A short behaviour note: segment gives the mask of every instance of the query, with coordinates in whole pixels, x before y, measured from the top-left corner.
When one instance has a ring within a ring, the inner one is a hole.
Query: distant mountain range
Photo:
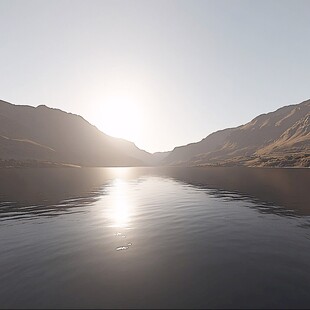
[[[234,166],[238,165],[251,166],[271,166],[282,167],[297,166],[310,167],[310,100],[294,105],[287,106],[270,113],[261,115],[244,125],[238,127],[221,130],[211,134],[199,142],[176,148],[170,152],[160,152],[151,154],[138,148],[134,143],[121,139],[114,138],[103,133],[80,116],[47,107],[43,105],[36,107],[15,105],[0,100],[0,166],[62,166],[66,165],[91,166],[136,166],[169,165],[195,166],[199,165],[224,166]]]
[[[177,147],[164,159],[163,164],[170,165],[189,165],[234,166],[238,165],[249,166],[255,166],[286,167],[295,166],[310,167],[310,100],[298,104],[283,107],[273,112],[260,115],[248,123],[235,128],[224,129],[211,134],[199,142]]]

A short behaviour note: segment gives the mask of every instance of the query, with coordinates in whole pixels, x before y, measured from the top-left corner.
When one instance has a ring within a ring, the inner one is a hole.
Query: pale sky
[[[201,140],[213,131],[243,124],[260,114],[274,110],[284,105],[297,103],[310,98],[310,1],[234,1],[184,1],[178,0],[106,1],[50,0],[26,1],[0,0],[0,99],[15,103],[35,106],[43,104],[81,115],[105,133],[135,142],[137,146],[150,152],[170,150],[177,146]]]

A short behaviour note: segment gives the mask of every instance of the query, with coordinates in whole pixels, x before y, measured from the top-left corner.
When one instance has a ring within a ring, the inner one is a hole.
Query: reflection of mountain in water
[[[282,169],[226,168],[190,168],[170,167],[168,168],[116,168],[98,169],[94,168],[80,169],[21,169],[3,170],[0,176],[0,218],[4,219],[13,218],[24,218],[38,216],[53,216],[64,213],[83,212],[83,206],[92,204],[105,194],[110,185],[110,181],[116,178],[121,178],[125,180],[141,180],[141,177],[156,176],[173,179],[176,181],[188,184],[206,191],[211,196],[226,200],[245,200],[254,202],[253,206],[261,212],[288,215],[296,214],[309,215],[310,211],[308,207],[309,197],[308,185],[310,178],[310,171],[306,169]]]
[[[170,168],[167,170],[170,177],[194,186],[207,189],[214,189],[216,194],[227,198],[232,197],[231,194],[234,194],[233,198],[235,201],[237,195],[239,199],[250,199],[253,201],[260,201],[260,204],[284,207],[289,210],[293,210],[300,214],[310,214],[310,210],[308,206],[310,197],[308,186],[310,179],[310,171],[307,169],[283,169],[228,167],[218,167],[214,168]]]
[[[0,219],[4,219],[6,220],[11,218],[18,219],[25,219],[30,217],[32,218],[40,216],[55,216],[59,215],[63,213],[74,213],[83,212],[83,208],[82,210],[81,207],[89,205],[96,201],[99,195],[94,192],[89,195],[93,194],[94,196],[69,199],[63,200],[56,204],[48,205],[41,204],[28,206],[19,203],[13,202],[0,202]]]
[[[284,208],[283,206],[280,206],[275,203],[261,200],[253,196],[240,193],[234,192],[218,189],[204,189],[211,195],[215,198],[220,199],[225,202],[244,201],[250,202],[246,206],[247,208],[251,208],[256,210],[264,214],[273,214],[281,216],[287,216],[294,217],[300,215],[296,210]]]
[[[29,216],[52,216],[66,212],[80,212],[84,209],[78,208],[92,203],[98,199],[104,192],[103,184],[108,181],[108,173],[104,173],[99,169],[9,169],[1,171],[0,180],[0,218],[18,217],[23,218]]]

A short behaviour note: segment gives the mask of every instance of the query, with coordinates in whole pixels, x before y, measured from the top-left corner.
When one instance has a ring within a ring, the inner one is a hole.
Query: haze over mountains
[[[162,152],[151,154],[136,147],[134,143],[121,139],[111,137],[103,133],[80,116],[47,107],[43,105],[36,107],[14,105],[0,100],[0,160],[6,164],[10,160],[14,164],[31,160],[37,162],[65,164],[84,166],[133,166],[164,165],[199,165],[232,166],[236,165],[255,166],[310,166],[310,100],[298,104],[284,107],[274,112],[261,115],[244,125],[238,127],[221,130],[211,134],[199,142],[176,148],[170,152]]]

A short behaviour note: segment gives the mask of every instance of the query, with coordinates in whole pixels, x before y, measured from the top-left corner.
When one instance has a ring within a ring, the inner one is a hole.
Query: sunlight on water
[[[130,222],[130,217],[132,209],[132,205],[130,201],[128,190],[129,190],[128,185],[125,180],[119,179],[114,180],[111,188],[109,194],[108,218],[110,219],[111,223],[111,227],[122,228],[127,228]]]
[[[310,303],[310,251],[309,170],[270,169],[190,168],[175,168],[164,169],[134,168],[74,169],[15,169],[1,171],[0,180],[0,308],[151,308],[307,308]],[[21,178],[28,181],[27,186],[20,182]]]

